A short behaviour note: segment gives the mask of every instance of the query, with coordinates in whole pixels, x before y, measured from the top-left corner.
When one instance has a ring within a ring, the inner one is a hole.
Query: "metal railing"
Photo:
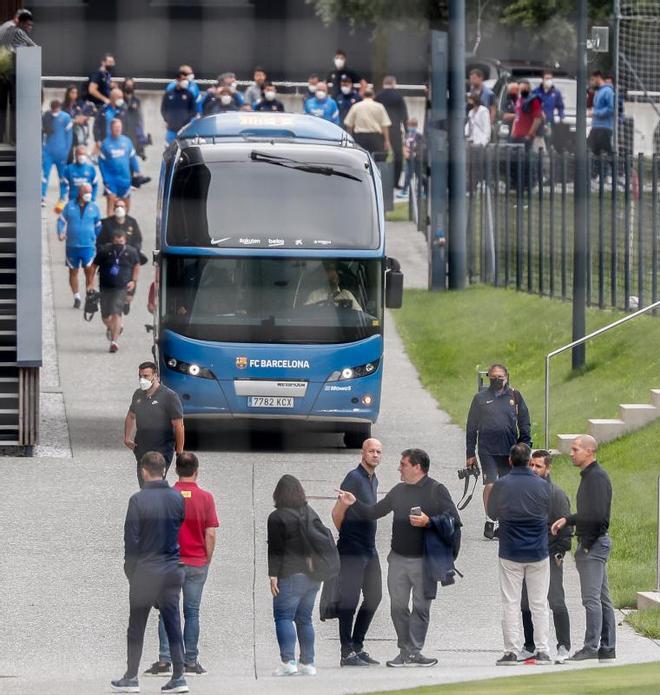
[[[607,325],[579,339],[554,350],[546,355],[545,360],[545,390],[544,413],[544,432],[545,448],[548,449],[550,445],[550,360],[554,357],[565,352],[613,329],[638,317],[655,309],[660,308],[660,300],[659,300],[637,311]]]

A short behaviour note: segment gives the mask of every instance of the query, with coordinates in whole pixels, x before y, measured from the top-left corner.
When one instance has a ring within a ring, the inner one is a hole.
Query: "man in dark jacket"
[[[391,489],[383,499],[373,506],[356,500],[354,494],[342,490],[339,494],[339,500],[343,509],[353,505],[357,518],[375,520],[393,512],[391,551],[388,557],[388,591],[390,596],[391,614],[398,640],[399,654],[394,658],[386,662],[388,667],[429,667],[437,664],[437,659],[425,657],[422,652],[429,624],[431,600],[425,593],[424,551],[426,528],[439,522],[441,517],[448,512],[459,524],[459,515],[446,487],[428,476],[430,461],[427,453],[420,449],[407,449],[402,452],[399,467],[402,482]],[[409,609],[412,595],[412,611]]]
[[[392,123],[389,130],[390,143],[394,157],[394,184],[398,189],[403,166],[403,136],[408,118],[407,106],[403,97],[397,89],[395,76],[386,76],[383,80],[383,90],[376,95],[375,100],[383,104]]]
[[[166,143],[169,144],[175,139],[177,132],[191,121],[197,114],[197,107],[195,97],[193,93],[189,88],[189,80],[186,73],[182,71],[177,76],[176,84],[174,88],[164,93],[161,104],[161,114],[166,123]]]
[[[144,634],[150,610],[155,604],[159,608],[167,633],[173,664],[172,679],[161,688],[161,692],[183,693],[189,691],[184,677],[184,654],[179,612],[179,598],[184,579],[184,572],[180,565],[178,534],[184,520],[185,510],[183,497],[164,480],[165,460],[159,452],[147,452],[141,460],[142,475],[145,481],[144,488],[130,498],[124,526],[125,559],[124,570],[129,582],[129,624],[127,634],[127,669],[123,678],[111,681],[112,690],[118,692],[139,692],[138,673],[143,646]]]
[[[527,584],[528,601],[532,616],[537,650],[534,656],[535,664],[549,664],[549,618],[547,601],[550,572],[548,560],[548,516],[550,511],[551,487],[529,468],[531,450],[527,444],[522,443],[512,446],[509,458],[512,471],[494,484],[488,500],[488,515],[500,521],[499,546],[499,579],[503,610],[502,624],[505,652],[496,665],[517,665],[521,649],[519,623],[523,581]]]
[[[466,449],[467,467],[473,467],[477,465],[476,451],[478,442],[478,453],[483,475],[484,490],[483,495],[484,508],[487,509],[488,497],[495,481],[509,472],[509,451],[514,444],[521,442],[531,446],[531,430],[529,412],[520,392],[509,386],[509,372],[505,365],[493,364],[488,371],[490,386],[475,395],[471,404],[466,425]],[[484,536],[489,539],[493,539],[495,535],[495,522],[488,517],[484,527]]]
[[[570,619],[566,605],[563,584],[563,561],[565,553],[571,550],[571,528],[565,527],[558,536],[550,534],[550,527],[558,518],[570,516],[570,502],[565,492],[550,480],[550,474],[552,466],[550,453],[545,450],[535,450],[532,454],[529,466],[537,475],[546,480],[551,490],[551,495],[548,534],[550,577],[548,599],[550,610],[552,611],[557,641],[557,652],[556,663],[563,663],[568,657],[571,648],[570,631]],[[523,592],[521,605],[523,626],[525,640],[522,658],[532,658],[536,650],[532,618],[529,608],[526,584],[523,582]]]
[[[582,603],[586,612],[584,647],[572,655],[570,662],[597,659],[601,662],[613,662],[616,657],[616,620],[608,586],[607,564],[611,551],[611,540],[608,534],[610,519],[612,495],[612,485],[606,472],[596,460],[597,441],[589,435],[579,435],[571,445],[571,457],[575,466],[579,468],[581,478],[576,497],[577,512],[554,522],[550,531],[556,535],[566,526],[574,526],[579,543],[575,555],[576,564],[580,579]]]

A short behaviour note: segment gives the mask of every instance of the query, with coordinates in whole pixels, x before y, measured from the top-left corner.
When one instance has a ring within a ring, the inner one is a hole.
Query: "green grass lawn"
[[[476,368],[497,361],[509,365],[512,386],[520,389],[530,409],[535,446],[543,446],[544,359],[546,352],[571,340],[571,305],[510,290],[474,287],[459,293],[406,292],[403,308],[394,314],[408,353],[419,371],[422,382],[457,423],[464,425],[469,405],[476,388]],[[649,402],[649,388],[660,387],[658,369],[660,338],[660,319],[642,317],[587,345],[587,366],[578,376],[571,371],[570,353],[554,358],[552,376],[551,433],[586,431],[588,417],[617,417],[619,403]],[[614,492],[611,532],[615,548],[609,567],[613,598],[618,606],[635,606],[635,591],[653,588],[655,580],[655,550],[656,478],[660,471],[659,462],[660,421],[640,431],[600,448],[599,458],[611,476]],[[573,498],[580,477],[566,456],[555,461],[553,477]],[[617,312],[588,310],[588,331],[621,317]],[[645,632],[660,628],[660,614],[645,621]]]
[[[538,693],[560,693],[564,695],[620,695],[626,695],[630,693],[637,695],[657,694],[660,681],[660,662],[626,666],[591,669],[552,671],[534,675],[500,678],[393,691],[387,691],[387,695],[534,695]],[[384,695],[381,693],[374,693],[371,695]]]
[[[409,207],[408,200],[398,201],[395,198],[394,206],[394,210],[386,213],[385,217],[387,222],[405,222],[409,221]]]

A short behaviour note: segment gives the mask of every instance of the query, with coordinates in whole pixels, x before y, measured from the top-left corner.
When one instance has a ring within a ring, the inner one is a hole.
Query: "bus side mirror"
[[[399,262],[393,258],[387,258],[387,268],[385,276],[385,303],[386,307],[395,309],[402,307],[403,295],[403,281],[404,277],[401,271]]]

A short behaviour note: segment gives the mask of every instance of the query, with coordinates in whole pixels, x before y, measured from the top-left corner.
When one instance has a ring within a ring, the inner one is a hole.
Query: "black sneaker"
[[[594,660],[599,659],[599,655],[597,651],[592,651],[585,647],[576,652],[570,657],[569,657],[568,661],[573,662],[579,662],[587,660]]]
[[[512,652],[506,652],[501,658],[496,661],[496,666],[514,666],[518,665],[518,658],[516,654]]]
[[[189,693],[189,688],[185,679],[183,676],[181,676],[177,678],[171,678],[166,684],[161,687],[161,693]]]
[[[347,656],[341,657],[340,662],[340,667],[355,667],[366,666],[369,664],[360,658],[355,652],[350,652]]]
[[[438,659],[434,658],[429,658],[424,656],[420,653],[416,653],[408,656],[405,660],[404,667],[430,667],[434,666],[438,663]]]
[[[207,671],[198,661],[193,663],[188,663],[184,665],[184,676],[198,676],[207,675]]]
[[[130,303],[124,303],[123,308],[123,313],[124,315],[128,315],[130,311]]]
[[[600,663],[616,662],[616,655],[615,648],[603,648],[601,647],[598,651],[598,659]]]
[[[380,662],[370,657],[370,655],[365,651],[361,651],[357,653],[358,658],[364,662],[369,665],[379,665]]]
[[[74,297],[74,301],[73,306],[74,309],[79,309],[81,306],[81,299],[78,297]]]
[[[484,530],[483,534],[486,539],[490,540],[494,539],[495,535],[495,523],[492,521],[486,521],[484,526]]]
[[[547,653],[538,651],[534,656],[534,664],[540,666],[549,665],[553,663]]]
[[[397,668],[404,667],[407,659],[407,657],[400,653],[396,657],[390,660],[386,661],[386,666],[388,667]]]
[[[139,693],[140,691],[139,682],[137,677],[131,679],[125,676],[120,679],[111,681],[111,689],[113,692],[126,693]]]
[[[166,676],[171,677],[172,673],[172,667],[171,663],[158,661],[153,663],[150,667],[143,672],[143,675],[154,676]]]

